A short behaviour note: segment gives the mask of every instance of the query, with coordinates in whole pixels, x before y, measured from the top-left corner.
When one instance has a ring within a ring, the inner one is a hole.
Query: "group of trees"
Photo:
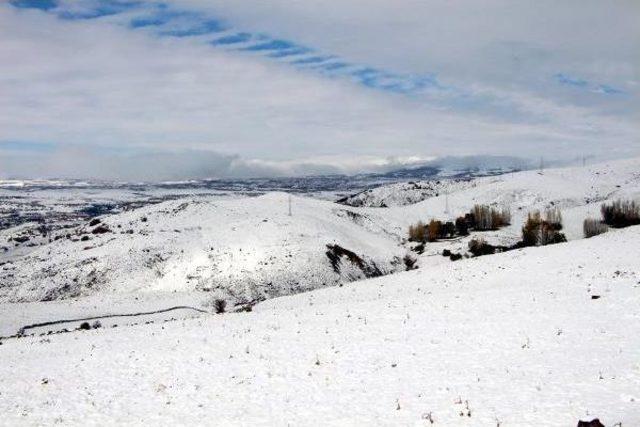
[[[634,225],[640,225],[640,206],[635,203],[635,201],[625,200],[618,200],[608,204],[604,204],[601,206],[602,222],[607,225],[614,228],[621,228]]]
[[[417,242],[432,242],[443,239],[469,235],[470,230],[477,231],[483,231],[496,230],[510,224],[511,220],[511,215],[509,210],[505,208],[501,210],[485,205],[475,205],[470,212],[457,218],[455,222],[451,221],[443,222],[439,220],[433,219],[427,224],[421,221],[409,227],[409,240]]]
[[[431,220],[428,224],[421,221],[409,227],[409,240],[417,242],[431,242],[443,239],[469,235],[470,231],[481,231],[496,230],[511,223],[511,215],[509,210],[505,208],[500,210],[486,205],[475,205],[468,213],[457,218],[454,222],[450,221],[444,222],[437,220]],[[522,228],[522,240],[512,246],[506,247],[491,245],[481,238],[474,238],[469,243],[469,250],[473,256],[477,256],[524,247],[549,245],[568,241],[563,231],[562,215],[559,208],[554,207],[546,210],[542,213],[538,210],[529,212]],[[584,236],[588,238],[606,232],[609,227],[620,228],[635,225],[640,225],[640,205],[631,200],[617,200],[601,206],[601,219],[586,218],[583,224]]]
[[[563,227],[561,211],[557,208],[551,208],[542,213],[536,210],[529,213],[526,221],[522,228],[522,240],[510,246],[502,246],[489,244],[483,237],[474,237],[468,244],[468,250],[474,256],[481,256],[532,246],[541,246],[563,242],[566,242],[566,237],[561,231]]]
[[[622,228],[635,225],[640,225],[640,206],[635,201],[629,200],[616,200],[609,204],[605,203],[601,205],[601,220],[590,218],[585,219],[583,223],[583,231],[585,238],[588,238],[607,232],[609,227],[616,228]]]
[[[533,246],[541,246],[563,242],[567,241],[566,237],[561,231],[563,227],[562,222],[562,216],[559,208],[552,208],[545,211],[543,216],[538,210],[529,213],[526,221],[522,229],[522,240],[520,246],[524,247]]]
[[[509,209],[505,208],[501,210],[485,205],[475,205],[469,214],[465,215],[465,219],[469,224],[471,228],[477,231],[486,231],[495,230],[511,224],[511,215]]]

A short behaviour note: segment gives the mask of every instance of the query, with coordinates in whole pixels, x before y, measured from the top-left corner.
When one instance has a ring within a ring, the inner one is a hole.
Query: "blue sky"
[[[370,170],[445,155],[491,154],[536,157],[542,152],[553,158],[573,158],[577,156],[620,157],[640,154],[638,102],[640,9],[634,2],[577,1],[521,3],[493,0],[480,4],[437,1],[330,0],[214,1],[192,0],[14,0],[0,6],[0,91],[5,95],[0,102],[0,174],[73,175],[63,159],[75,159],[90,164],[108,161],[115,165],[131,153],[172,154],[211,159],[211,171],[198,165],[197,174],[211,176],[306,173]],[[113,175],[129,176],[130,162],[122,160],[122,168],[112,167]],[[162,170],[149,175],[161,179]]]

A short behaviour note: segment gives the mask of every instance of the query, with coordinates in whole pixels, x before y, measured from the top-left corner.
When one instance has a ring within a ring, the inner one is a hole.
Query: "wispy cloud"
[[[598,93],[607,94],[622,94],[622,91],[614,87],[609,85],[590,82],[584,79],[570,76],[562,73],[559,73],[554,76],[559,84],[570,86],[587,90]]]
[[[261,55],[267,58],[279,59],[299,68],[318,71],[348,78],[371,88],[395,92],[408,93],[422,89],[428,85],[439,87],[433,75],[415,76],[401,74],[346,61],[334,55],[319,52],[315,49],[287,40],[274,38],[264,34],[237,30],[220,19],[216,19],[202,12],[174,8],[163,2],[136,0],[112,0],[88,1],[79,6],[77,2],[51,1],[43,4],[24,0],[17,0],[12,3],[15,7],[26,8],[36,8],[49,12],[61,19],[78,20],[86,20],[122,14],[124,24],[133,29],[144,29],[152,32],[159,36],[182,37],[191,37],[222,34],[208,41],[212,46]]]
[[[555,76],[558,82],[562,84],[567,85],[579,87],[587,87],[590,85],[589,84],[586,80],[572,77],[569,76],[561,73],[559,73],[555,75]]]

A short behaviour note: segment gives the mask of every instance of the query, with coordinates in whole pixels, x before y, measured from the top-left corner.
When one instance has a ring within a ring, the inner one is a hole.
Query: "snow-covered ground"
[[[600,204],[620,198],[640,200],[640,158],[585,167],[532,171],[432,185],[425,193],[410,184],[394,184],[359,195],[363,208],[275,192],[257,197],[232,197],[198,194],[102,216],[97,221],[40,231],[38,223],[26,223],[0,231],[0,328],[0,425],[85,424],[382,425],[563,426],[598,417],[607,425],[640,426],[640,226],[610,232],[590,239],[582,239],[582,220],[599,216]],[[492,243],[514,244],[528,211],[559,206],[569,242],[452,262],[441,254],[443,249],[464,252],[470,237],[426,244],[422,255],[410,251],[416,245],[406,241],[408,225],[421,221],[454,219],[478,203],[511,209],[512,226],[480,234]],[[229,311],[259,302],[252,311],[212,315],[215,298],[226,299]],[[408,253],[417,258],[418,270],[407,271],[403,257]],[[103,327],[88,331],[75,330],[84,321]],[[381,199],[397,201],[378,208]]]
[[[606,425],[640,426],[640,227],[631,227],[588,239],[539,248],[530,248],[442,265],[271,300],[256,306],[253,312],[215,315],[144,325],[3,340],[0,349],[0,423],[6,425],[109,425],[118,424],[201,425],[363,425],[568,426],[597,417]]]

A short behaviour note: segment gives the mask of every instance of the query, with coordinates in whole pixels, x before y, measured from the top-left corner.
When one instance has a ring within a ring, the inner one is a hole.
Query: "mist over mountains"
[[[305,166],[306,174],[293,167],[292,174],[287,174],[269,167],[253,168],[245,165],[230,167],[229,159],[207,162],[206,155],[196,163],[189,161],[186,155],[166,156],[139,159],[138,175],[126,174],[121,177],[111,176],[121,170],[115,163],[110,170],[112,175],[100,172],[109,170],[106,164],[96,170],[86,166],[78,167],[72,175],[64,173],[57,175],[55,169],[44,175],[29,176],[24,173],[11,174],[11,169],[5,171],[5,176],[0,176],[0,187],[57,187],[85,186],[108,187],[130,185],[147,185],[164,187],[187,186],[238,190],[242,186],[268,190],[316,190],[324,188],[330,190],[365,187],[377,183],[385,183],[411,179],[427,179],[437,177],[450,177],[483,176],[530,169],[536,166],[536,162],[522,158],[507,156],[449,156],[406,164],[391,161],[386,165],[373,166],[373,171],[351,173],[338,166],[309,168]],[[156,165],[151,176],[145,174],[145,162],[152,162]],[[136,161],[132,157],[123,164],[123,168],[133,172],[137,169],[130,167]]]

